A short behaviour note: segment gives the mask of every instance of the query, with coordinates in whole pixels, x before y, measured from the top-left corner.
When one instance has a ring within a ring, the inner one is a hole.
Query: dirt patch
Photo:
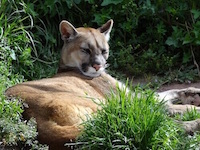
[[[159,87],[157,91],[160,92],[161,92],[173,89],[182,89],[190,87],[199,88],[200,88],[200,80],[197,81],[192,83],[173,83],[165,84]],[[147,79],[143,78],[137,78],[132,80],[132,85],[135,86],[139,85],[144,86],[148,84],[149,82]]]
[[[172,89],[181,89],[191,87],[200,88],[200,81],[193,83],[171,83],[173,84],[162,85],[158,90],[158,92],[165,91]]]

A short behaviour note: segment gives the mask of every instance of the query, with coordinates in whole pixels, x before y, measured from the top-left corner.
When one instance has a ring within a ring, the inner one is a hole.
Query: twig
[[[34,58],[34,61],[38,61],[48,65],[54,64],[58,62],[59,61],[54,61],[50,62],[40,59],[36,57],[31,57]]]
[[[198,63],[196,61],[195,57],[192,46],[190,43],[190,48],[192,55],[194,64],[196,67],[198,72],[199,78],[200,76],[200,71]],[[186,21],[185,24],[188,34],[189,32],[188,26]]]
[[[198,63],[196,61],[194,53],[192,47],[190,46],[191,47],[191,51],[193,59],[194,64],[196,67],[198,72],[199,78],[200,76],[200,71]]]

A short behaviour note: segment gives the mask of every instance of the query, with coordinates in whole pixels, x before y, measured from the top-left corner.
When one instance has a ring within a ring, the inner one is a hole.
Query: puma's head
[[[62,48],[60,64],[59,69],[63,69],[69,67],[77,68],[85,75],[91,77],[96,77],[100,75],[104,70],[106,66],[106,60],[108,59],[109,51],[109,47],[108,42],[113,24],[113,20],[110,20],[98,29],[90,28],[83,28],[85,27],[76,28],[70,23],[69,22],[64,20],[60,24],[60,31],[62,39],[64,42],[63,48]]]

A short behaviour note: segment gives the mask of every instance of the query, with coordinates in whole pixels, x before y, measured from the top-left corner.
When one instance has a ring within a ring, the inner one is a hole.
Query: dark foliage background
[[[35,46],[34,51],[32,48],[31,57],[33,61],[32,67],[29,65],[22,69],[21,65],[17,64],[15,68],[17,72],[21,72],[27,79],[31,80],[35,78],[41,78],[45,76],[50,76],[56,72],[56,68],[58,61],[59,54],[62,43],[59,32],[58,26],[61,20],[65,19],[69,21],[76,27],[83,26],[88,26],[97,27],[101,25],[111,18],[114,20],[114,29],[113,29],[110,43],[111,47],[111,53],[109,61],[111,67],[118,71],[124,72],[130,76],[139,76],[150,73],[160,75],[174,76],[174,78],[188,78],[192,81],[198,75],[199,71],[200,54],[199,50],[200,40],[200,16],[199,3],[197,0],[187,1],[182,1],[172,0],[168,1],[160,0],[139,0],[135,1],[129,0],[117,0],[113,1],[109,0],[103,0],[99,1],[95,0],[49,0],[41,1],[37,0],[31,1],[30,0],[23,3],[17,0],[18,1],[7,1],[9,7],[5,11],[12,11],[13,3],[19,8],[23,7],[24,11],[32,17],[33,21],[33,27],[29,30],[32,34]],[[27,19],[22,23],[27,25]]]
[[[27,80],[33,80],[52,76],[56,74],[62,42],[60,38],[59,27],[59,23],[64,19],[69,21],[76,27],[82,26],[99,27],[111,18],[114,20],[114,26],[111,34],[110,47],[110,59],[109,57],[110,68],[114,74],[123,73],[127,76],[132,77],[142,77],[151,78],[151,75],[162,76],[161,84],[168,82],[178,81],[182,82],[187,81],[193,81],[199,78],[200,74],[199,68],[200,62],[200,53],[199,49],[200,41],[200,4],[198,0],[192,0],[188,1],[180,0],[117,0],[30,0],[0,0],[0,113],[0,148],[16,146],[20,148],[25,147],[30,147],[35,150],[46,146],[40,145],[36,139],[37,134],[35,121],[33,120],[28,122],[23,120],[21,113],[23,112],[23,106],[19,100],[15,99],[7,99],[4,95],[5,90],[9,87]],[[187,142],[182,142],[191,147],[192,142],[186,139]],[[199,135],[193,138],[195,141],[199,141]]]

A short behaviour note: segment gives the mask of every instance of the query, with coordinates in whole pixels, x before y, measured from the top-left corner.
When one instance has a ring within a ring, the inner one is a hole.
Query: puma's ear
[[[61,35],[62,40],[69,40],[74,38],[78,33],[78,32],[72,24],[67,21],[63,20],[60,24],[59,27]]]
[[[104,34],[107,41],[109,41],[110,35],[111,30],[113,25],[113,20],[111,19],[108,21],[103,25],[99,28],[97,28],[101,31],[100,32]]]

